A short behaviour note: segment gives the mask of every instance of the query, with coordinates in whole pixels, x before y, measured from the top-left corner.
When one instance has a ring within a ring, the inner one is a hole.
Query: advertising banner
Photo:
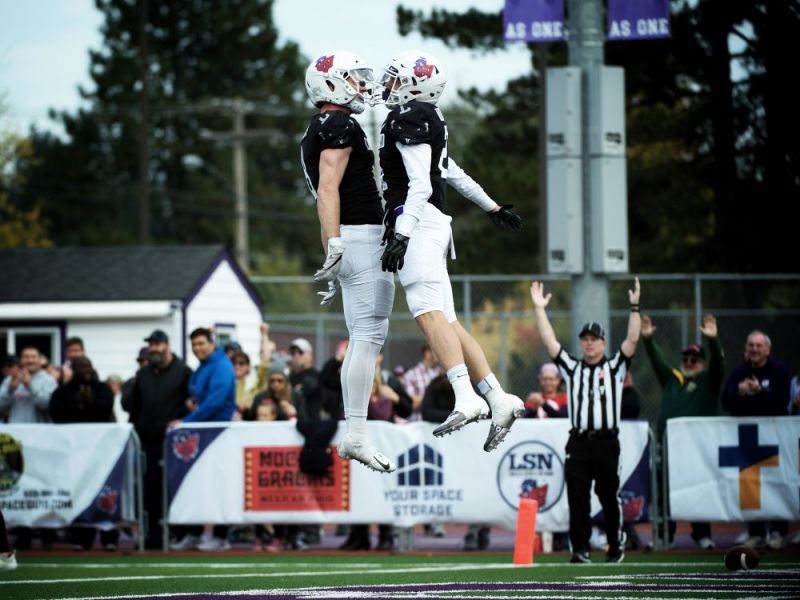
[[[85,524],[103,528],[134,521],[136,517],[134,490],[135,474],[135,449],[131,437],[132,427],[128,424],[78,424],[60,425],[38,424],[0,424],[0,508],[9,527],[19,526],[57,528],[72,524]]]
[[[669,0],[608,0],[608,29],[607,40],[624,40],[647,39],[669,38],[671,34],[670,29]]]
[[[563,8],[563,0],[506,0],[504,11],[504,40],[511,41],[545,42],[558,41],[564,39]]]
[[[340,459],[334,448],[344,430],[343,421],[330,446],[333,464],[324,476],[310,476],[299,471],[298,458],[304,440],[290,422],[186,425],[169,433],[166,448],[170,524],[215,523],[390,523],[402,526],[436,522],[483,523],[513,528],[520,497],[533,497],[539,501],[538,530],[560,531],[568,528],[568,513],[564,475],[564,452],[569,426],[567,419],[518,420],[502,446],[489,454],[482,450],[489,422],[472,425],[442,440],[432,436],[433,424],[418,422],[401,425],[368,421],[368,434],[378,449],[397,462],[397,471],[389,475],[376,473],[357,463]],[[649,499],[649,443],[647,423],[623,421],[620,436],[622,452],[621,464],[622,496],[632,520],[647,520]],[[592,499],[592,514],[600,513],[599,501]]]
[[[669,491],[671,517],[677,520],[704,521],[745,521],[771,519],[796,520],[800,514],[800,468],[797,461],[800,450],[800,417],[784,417],[720,418],[692,417],[671,419],[667,423]]]

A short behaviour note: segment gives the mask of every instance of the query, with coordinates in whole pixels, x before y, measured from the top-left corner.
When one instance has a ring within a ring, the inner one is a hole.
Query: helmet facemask
[[[344,51],[339,51],[328,55],[323,55],[309,66],[306,73],[306,86],[309,97],[314,105],[319,108],[326,103],[330,103],[349,108],[355,113],[361,113],[370,102],[374,88],[374,80],[372,69],[366,66],[365,62],[355,55]]]

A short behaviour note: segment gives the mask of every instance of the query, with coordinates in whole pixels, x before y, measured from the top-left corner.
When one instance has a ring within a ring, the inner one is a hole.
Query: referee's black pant
[[[566,448],[565,476],[567,489],[570,520],[569,534],[573,552],[590,552],[591,522],[591,506],[590,497],[593,480],[595,484],[595,491],[601,503],[605,520],[605,529],[609,545],[609,553],[620,549],[622,530],[621,510],[619,495],[619,465],[620,447],[618,437],[615,433],[605,434],[585,434],[571,433]]]

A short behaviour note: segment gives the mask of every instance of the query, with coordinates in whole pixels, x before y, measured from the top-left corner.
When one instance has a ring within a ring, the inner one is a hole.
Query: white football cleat
[[[484,451],[489,452],[497,448],[505,438],[515,420],[523,416],[524,412],[524,403],[520,398],[512,394],[503,394],[502,401],[492,406],[492,421],[486,441],[484,445]]]
[[[472,392],[468,395],[456,398],[455,406],[453,410],[443,423],[433,431],[433,436],[440,437],[453,433],[468,424],[479,420],[488,416],[488,407],[485,400],[480,396]]]
[[[13,571],[18,567],[14,551],[6,554],[0,554],[0,571]]]
[[[369,439],[354,440],[348,436],[344,436],[346,437],[338,444],[337,449],[339,456],[344,459],[353,459],[363,464],[371,470],[382,473],[390,473],[396,470],[396,465],[384,455],[376,449]]]

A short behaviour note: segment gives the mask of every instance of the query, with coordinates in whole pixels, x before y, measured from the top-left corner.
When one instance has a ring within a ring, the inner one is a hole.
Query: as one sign
[[[506,0],[504,12],[504,40],[509,41],[518,41],[541,42],[559,41],[564,39],[563,6],[563,0]]]
[[[670,38],[669,0],[608,0],[608,40],[622,40]]]

